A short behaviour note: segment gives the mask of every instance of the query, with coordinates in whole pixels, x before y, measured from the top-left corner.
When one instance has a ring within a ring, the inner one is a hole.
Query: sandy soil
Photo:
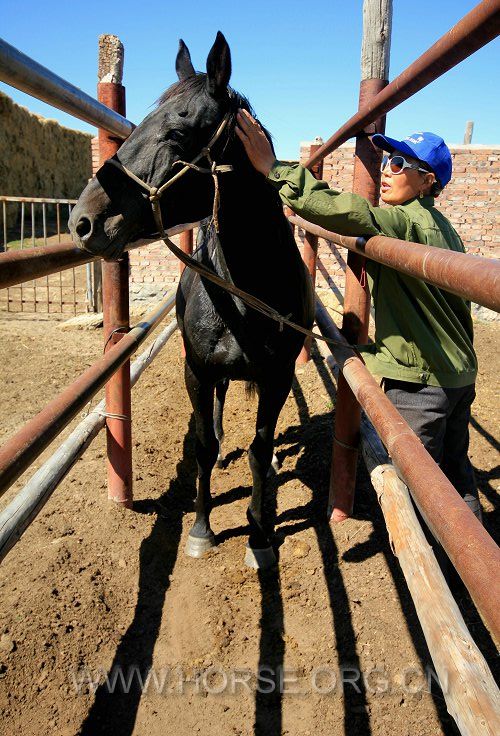
[[[421,675],[431,663],[404,581],[389,546],[381,513],[362,466],[354,518],[332,530],[324,521],[331,448],[333,390],[321,358],[297,370],[297,379],[279,422],[275,449],[283,467],[272,483],[269,506],[275,508],[279,565],[260,574],[243,566],[246,537],[245,512],[251,487],[246,451],[252,437],[256,403],[246,399],[242,385],[231,385],[226,409],[226,468],[213,471],[215,506],[212,517],[219,546],[203,560],[188,559],[182,552],[192,520],[195,476],[193,422],[183,383],[179,341],[176,335],[134,389],[134,433],[135,507],[125,512],[107,504],[103,433],[63,481],[36,521],[3,562],[0,586],[0,731],[4,734],[102,734],[148,736],[170,733],[215,736],[238,735],[425,736],[454,733],[440,690]],[[2,439],[8,437],[101,353],[99,332],[64,331],[52,320],[2,315]],[[492,533],[498,481],[498,444],[495,440],[499,366],[498,350],[492,349],[500,327],[478,324],[476,331],[481,366],[472,429],[471,457],[478,474],[486,525]],[[492,667],[495,661],[495,649],[464,589],[457,583],[455,587],[465,618]],[[152,667],[149,684],[141,690],[139,681]],[[356,679],[360,669],[367,680]]]

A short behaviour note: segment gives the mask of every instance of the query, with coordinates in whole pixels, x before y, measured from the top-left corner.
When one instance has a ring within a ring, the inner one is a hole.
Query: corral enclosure
[[[123,440],[130,427],[123,367],[115,375],[107,412],[110,493],[125,506],[110,508],[97,488],[104,448],[102,434],[71,472],[25,539],[7,558],[5,622],[2,628],[0,673],[8,684],[3,709],[8,722],[28,734],[49,728],[59,733],[161,733],[172,726],[180,733],[289,734],[450,734],[455,730],[444,710],[442,697],[455,719],[477,724],[471,716],[478,708],[486,728],[493,734],[494,682],[455,605],[451,617],[439,618],[443,599],[450,593],[441,578],[428,594],[439,610],[435,619],[414,581],[426,588],[425,574],[435,562],[425,543],[419,547],[421,568],[408,566],[408,557],[399,554],[400,567],[394,566],[389,541],[397,555],[402,548],[385,534],[401,521],[390,517],[378,487],[385,524],[365,475],[360,481],[355,516],[333,529],[324,515],[330,477],[332,416],[336,414],[335,447],[353,453],[353,440],[339,434],[342,402],[332,367],[314,347],[312,361],[297,370],[292,393],[281,417],[276,442],[282,470],[273,479],[269,504],[276,517],[279,564],[256,573],[242,566],[242,538],[247,532],[244,516],[248,493],[245,451],[253,431],[241,386],[234,387],[228,405],[228,456],[219,474],[214,514],[218,546],[202,561],[185,560],[181,552],[192,515],[194,428],[190,407],[181,401],[180,344],[173,340],[134,396],[135,502],[132,510],[130,455]],[[452,513],[433,528],[494,632],[498,612],[487,593],[495,582],[474,550],[474,545],[495,563],[494,542],[407,431],[406,454],[387,441],[390,409],[382,420],[367,408],[367,393],[362,398],[352,372],[360,370],[366,390],[373,381],[356,355],[347,360],[331,349],[353,393],[366,410],[394,458],[404,461],[399,472],[432,521],[445,498]],[[30,349],[37,350],[43,370],[22,375],[23,388],[16,382],[5,392],[13,408],[7,411],[6,426],[9,434],[58,390],[58,377],[65,385],[98,355],[102,341],[92,333],[69,342],[56,325],[13,318],[4,325],[15,367],[35,362]],[[489,357],[477,384],[483,395],[476,405],[474,441],[489,453],[496,444],[490,424],[491,380],[499,371],[489,353],[496,326],[477,326],[478,353]],[[455,288],[499,309],[486,260],[457,255],[449,267],[456,278],[465,262],[470,269]],[[105,340],[125,327],[117,312],[127,315],[127,269],[107,263],[104,275],[118,287],[106,303]],[[463,587],[452,575],[450,583],[468,625],[489,664],[496,664],[493,643]],[[450,42],[449,55],[484,42],[490,5],[483,3]],[[490,483],[496,471],[472,446],[472,458],[478,468],[488,530],[496,499]],[[99,85],[100,100],[124,113],[122,90],[108,81]],[[101,139],[101,159],[116,151],[116,138]],[[414,603],[435,663],[432,667],[412,605]],[[448,654],[465,643],[458,666]],[[308,249],[314,243],[307,223],[302,222]],[[4,486],[13,470],[13,455],[8,455]],[[387,399],[375,383],[375,397],[382,408]],[[130,124],[123,117],[116,125],[130,134]],[[383,473],[395,475],[385,454]],[[478,666],[481,677],[461,676]],[[437,259],[429,247],[423,263]],[[346,287],[345,313],[352,310]],[[428,488],[440,489],[435,503]],[[443,689],[435,689],[436,669]],[[414,598],[403,585],[402,570]],[[478,23],[474,37],[468,22]],[[119,354],[119,343],[106,356]],[[42,431],[35,439],[45,448]],[[57,419],[44,425],[50,433]],[[449,683],[445,663],[454,673]],[[123,347],[132,335],[121,335]],[[318,324],[325,325],[318,306]],[[471,278],[480,271],[483,282]]]

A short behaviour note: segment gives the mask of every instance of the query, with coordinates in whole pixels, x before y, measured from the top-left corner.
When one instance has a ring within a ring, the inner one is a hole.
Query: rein
[[[280,332],[285,325],[308,336],[325,342],[329,344],[346,347],[345,343],[328,338],[320,334],[295,323],[261,300],[237,287],[232,283],[220,277],[211,269],[184,252],[168,237],[163,224],[160,203],[160,199],[164,192],[191,169],[199,173],[212,175],[215,188],[212,219],[216,232],[219,233],[218,212],[220,199],[218,175],[233,171],[233,165],[218,165],[212,158],[210,150],[220,137],[230,118],[230,112],[226,114],[209,142],[191,162],[177,161],[173,164],[182,164],[183,168],[170,179],[159,187],[152,187],[137,176],[120,162],[114,159],[109,159],[107,163],[112,164],[148,192],[155,222],[161,239],[180,261],[204,278],[210,281],[239,299],[255,310],[279,323]],[[197,165],[198,161],[205,157],[210,164],[210,168],[204,168]],[[362,359],[355,347],[349,346],[354,349],[358,356]]]

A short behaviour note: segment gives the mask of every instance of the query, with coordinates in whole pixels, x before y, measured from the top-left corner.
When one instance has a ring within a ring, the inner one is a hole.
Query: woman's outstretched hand
[[[237,122],[236,133],[242,142],[249,159],[253,166],[260,172],[266,176],[268,175],[276,159],[269,142],[258,122],[252,117],[248,111],[240,109],[237,116]]]

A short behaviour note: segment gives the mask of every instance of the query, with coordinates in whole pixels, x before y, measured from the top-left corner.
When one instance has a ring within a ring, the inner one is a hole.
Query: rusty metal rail
[[[461,297],[500,312],[500,259],[491,259],[442,249],[417,243],[400,240],[383,236],[375,236],[367,238],[340,235],[313,224],[296,215],[288,218],[290,222],[301,227],[306,231],[395,269],[402,273],[418,278]]]
[[[33,279],[48,275],[96,260],[99,258],[76,248],[71,241],[56,245],[39,247],[0,253],[0,288],[6,288]],[[200,224],[196,223],[181,224],[172,228],[167,231],[170,237],[195,228]],[[141,239],[127,245],[125,250],[132,250],[156,242],[157,238]]]
[[[483,0],[444,35],[431,47],[371,100],[369,104],[363,107],[329,138],[309,159],[305,165],[307,169],[311,167],[379,117],[410,97],[495,38],[500,34],[500,0]]]
[[[357,400],[366,413],[382,440],[401,478],[409,488],[418,507],[433,534],[442,546],[468,589],[479,611],[493,634],[500,641],[500,549],[471,511],[446,477],[427,452],[420,441],[381,389],[374,378],[332,321],[321,300],[317,297],[316,321],[322,335],[344,343],[345,347],[337,346],[328,346]]]
[[[91,124],[105,129],[122,140],[127,138],[136,126],[124,117],[105,106],[78,88],[52,72],[0,38],[0,80],[55,107]]]
[[[170,294],[164,301],[90,367],[24,426],[0,448],[0,496],[17,479],[87,403],[109,379],[129,358],[157,324],[171,311],[175,302],[175,294]]]

